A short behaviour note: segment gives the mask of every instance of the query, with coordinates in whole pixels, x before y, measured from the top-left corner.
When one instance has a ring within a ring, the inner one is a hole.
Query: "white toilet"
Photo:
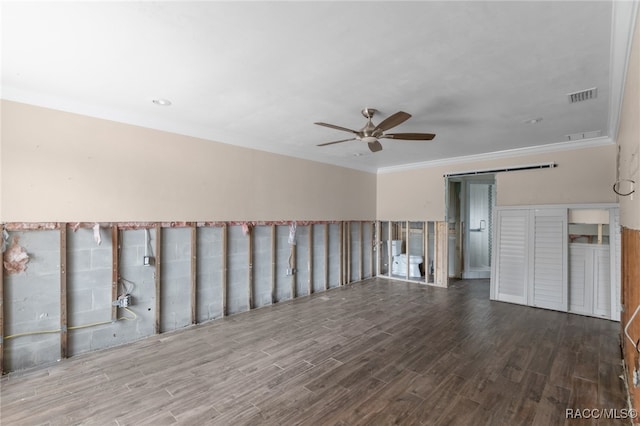
[[[397,275],[406,276],[407,268],[407,254],[402,252],[402,240],[393,240],[391,245],[393,262],[392,263],[392,274]],[[422,264],[423,260],[422,256],[410,255],[409,258],[409,277],[414,278],[419,278],[422,276],[420,266]]]
[[[401,254],[394,256],[393,260],[392,269],[392,274],[397,275],[406,275],[407,267],[407,254]],[[414,278],[420,278],[422,275],[420,267],[423,261],[422,256],[410,255],[409,258],[409,277]]]

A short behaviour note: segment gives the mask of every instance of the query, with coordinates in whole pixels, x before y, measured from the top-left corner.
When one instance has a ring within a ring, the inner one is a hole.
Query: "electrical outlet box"
[[[296,270],[295,268],[287,268],[286,271],[286,276],[291,276],[295,274]]]
[[[149,256],[144,256],[143,261],[143,265],[146,266],[151,266],[153,263],[153,257]]]
[[[120,308],[129,307],[132,303],[132,299],[130,294],[127,294],[123,296],[119,296],[118,299],[113,302],[112,301],[112,305]]]

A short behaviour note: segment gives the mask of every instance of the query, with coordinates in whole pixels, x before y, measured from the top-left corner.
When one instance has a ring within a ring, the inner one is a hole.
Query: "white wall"
[[[612,144],[603,146],[573,150],[481,161],[380,174],[378,178],[377,193],[377,218],[384,220],[445,220],[445,180],[443,176],[448,173],[553,162],[557,163],[557,168],[526,171],[519,171],[499,173],[496,177],[496,204],[501,206],[532,204],[587,203],[609,203],[617,201],[611,187],[615,178],[615,146]]]
[[[334,166],[99,119],[2,100],[0,222],[91,221],[141,221],[360,220],[375,219],[375,175]]]

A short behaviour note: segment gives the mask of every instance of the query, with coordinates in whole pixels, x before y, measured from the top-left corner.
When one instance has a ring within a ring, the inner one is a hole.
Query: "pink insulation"
[[[19,239],[17,236],[12,239],[12,243],[4,253],[4,267],[8,274],[14,274],[26,271],[26,265],[29,261],[29,257],[25,249],[19,245]]]

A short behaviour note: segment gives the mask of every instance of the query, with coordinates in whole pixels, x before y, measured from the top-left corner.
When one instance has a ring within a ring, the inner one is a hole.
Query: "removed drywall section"
[[[309,256],[309,226],[298,225],[296,232],[296,278],[296,297],[305,296],[309,296],[309,266],[308,262]]]
[[[271,237],[271,226],[257,226],[252,229],[253,237],[253,293],[254,307],[259,307],[266,306],[271,304],[272,259],[271,248],[272,248]]]
[[[244,312],[250,308],[271,305],[273,293],[276,302],[306,295],[344,284],[345,256],[364,269],[367,255],[373,249],[365,231],[373,224],[354,221],[348,226],[343,222],[298,223],[296,229],[294,245],[290,244],[291,223],[252,223],[245,226],[250,232],[243,231],[243,223],[143,223],[101,224],[100,245],[95,239],[95,224],[7,224],[11,238],[17,237],[32,259],[26,272],[12,275],[3,272],[2,288],[5,306],[4,329],[6,333],[1,349],[0,366],[6,372],[47,364],[66,356],[119,345],[192,324],[194,313],[198,322],[219,318],[226,302],[229,314]],[[112,301],[126,295],[130,305],[113,308]],[[294,267],[296,271],[288,276],[286,271]],[[254,301],[253,307],[248,299],[251,293]],[[351,244],[350,238],[360,242]]]
[[[161,297],[161,332],[173,330],[191,325],[191,228],[162,228],[162,249],[161,253],[162,269],[160,281],[161,287],[160,291]]]
[[[31,258],[28,269],[25,273],[5,275],[3,283],[5,304],[4,309],[4,344],[4,371],[10,371],[24,369],[36,365],[54,362],[60,358],[60,300],[59,233],[56,229],[44,231],[27,231],[9,232],[11,238],[18,238],[22,247],[29,253]]]
[[[275,300],[278,302],[292,298],[291,283],[295,276],[287,275],[287,270],[291,268],[293,249],[289,243],[289,225],[276,225],[276,273]]]
[[[155,229],[131,229],[129,230],[121,230],[119,261],[120,269],[120,286],[119,295],[123,290],[125,282],[132,297],[132,305],[128,308],[138,316],[135,322],[135,333],[114,333],[110,330],[104,331],[104,336],[111,341],[109,347],[136,340],[155,334],[155,326],[156,307],[155,298],[155,267],[143,265],[145,250],[155,257],[155,253],[146,247],[146,232],[148,232],[151,247],[155,247]],[[119,312],[119,317],[126,314]]]
[[[222,307],[221,303],[222,295],[221,270],[223,269],[222,260],[222,227],[218,226],[205,226],[197,228],[197,254],[198,258],[197,267],[197,318],[198,322],[216,319],[222,317]]]
[[[93,334],[99,330],[98,326],[92,327],[87,325],[100,323],[102,328],[111,326],[112,297],[111,268],[112,256],[111,233],[103,232],[101,236],[102,243],[97,246],[91,229],[78,229],[74,231],[67,231],[67,303],[69,336],[68,341],[68,355],[72,356],[77,354],[111,346],[111,338],[106,341]],[[132,330],[127,329],[114,331],[118,334],[131,334]],[[121,324],[125,327],[135,327],[134,324]]]
[[[249,244],[249,236],[244,234],[241,225],[228,226],[228,252],[227,256],[228,274],[228,290],[227,294],[228,312],[229,315],[249,310],[248,273],[248,257],[247,252]]]
[[[328,259],[329,267],[329,288],[335,288],[341,285],[341,278],[340,274],[341,272],[340,263],[341,265],[340,251],[341,237],[340,233],[341,223],[331,223],[329,226],[329,239],[328,237],[329,249],[328,251],[329,255]]]
[[[314,293],[324,291],[326,284],[328,289],[328,260],[327,253],[325,249],[325,242],[328,242],[328,224],[312,224],[313,242],[313,260],[312,283],[312,289]]]

